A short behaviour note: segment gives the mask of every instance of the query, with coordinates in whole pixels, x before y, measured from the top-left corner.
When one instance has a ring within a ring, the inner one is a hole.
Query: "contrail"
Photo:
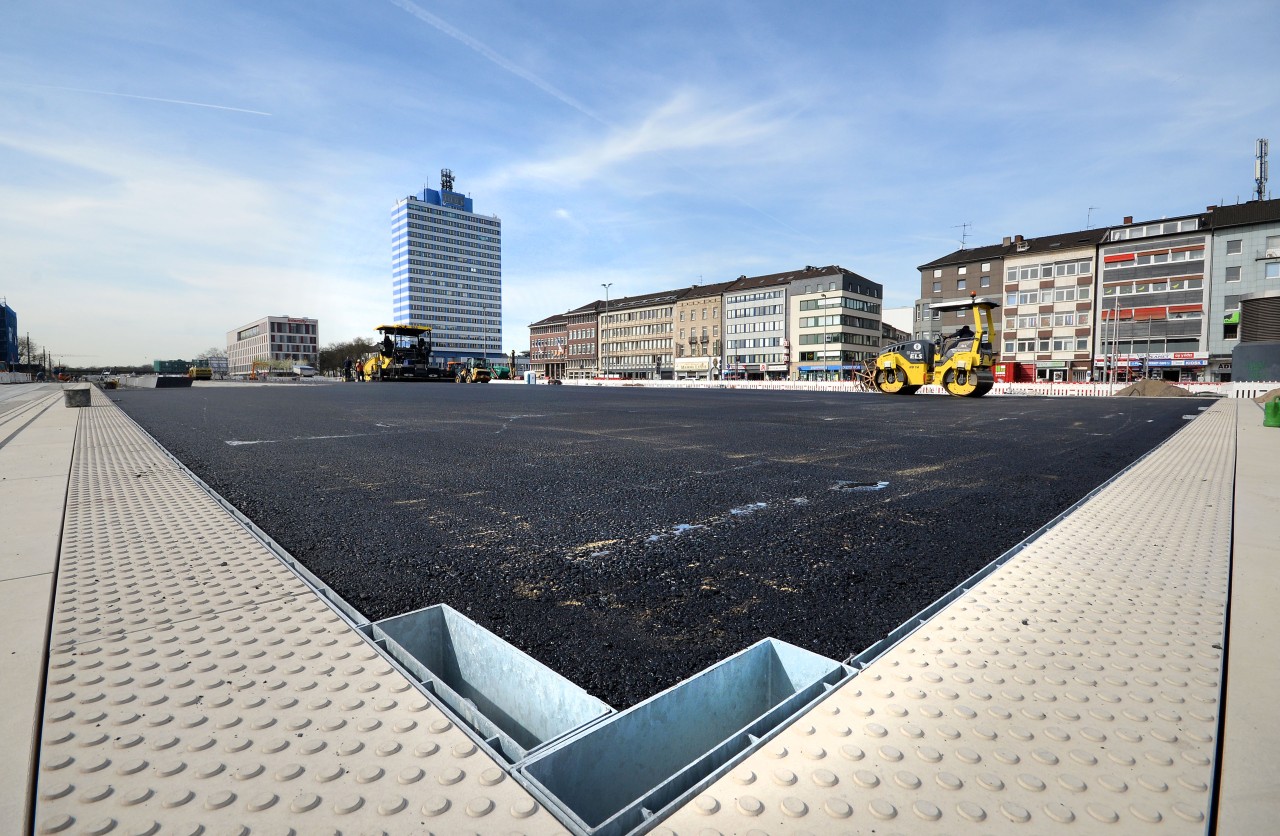
[[[272,116],[270,113],[248,109],[205,103],[146,96],[133,94],[41,84],[30,84],[26,86],[98,95],[121,97],[141,100],[209,108],[249,114],[253,115]]]
[[[393,4],[470,48],[503,69],[532,84],[539,89],[602,125],[614,130],[621,130],[620,126],[608,120],[560,89],[502,56],[487,46],[409,0],[388,0]],[[728,195],[731,199],[782,227],[803,237],[811,237],[737,195]],[[678,164],[672,164],[696,180],[704,180],[700,176]],[[665,155],[658,153],[660,157],[666,159]]]
[[[389,0],[392,4],[406,11],[470,48],[507,71],[525,80],[557,99],[592,119],[610,127],[615,126],[588,107],[546,81],[503,57],[482,43],[462,32],[445,21],[409,0]]]

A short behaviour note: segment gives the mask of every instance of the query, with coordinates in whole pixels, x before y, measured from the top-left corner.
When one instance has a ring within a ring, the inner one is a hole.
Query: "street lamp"
[[[828,338],[826,317],[827,315],[825,302],[827,298],[826,293],[820,293],[820,301],[819,306],[823,328],[822,357],[824,377],[824,381],[829,381],[830,377],[827,359],[827,342]]]
[[[598,353],[600,358],[601,374],[605,374],[604,339],[604,327],[607,322],[609,303],[609,293],[612,283],[610,282],[601,284],[605,291],[605,307],[604,316],[599,327],[598,342]]]

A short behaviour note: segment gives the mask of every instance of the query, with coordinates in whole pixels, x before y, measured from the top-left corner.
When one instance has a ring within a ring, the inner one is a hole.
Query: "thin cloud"
[[[127,98],[139,100],[206,108],[271,117],[271,113],[230,106],[146,96],[134,94],[41,84],[29,84],[25,86],[95,95]]]
[[[611,124],[600,115],[571,96],[535,74],[507,59],[483,43],[470,36],[409,0],[390,0],[391,3],[458,41],[506,71],[532,84],[549,95],[601,124]]]

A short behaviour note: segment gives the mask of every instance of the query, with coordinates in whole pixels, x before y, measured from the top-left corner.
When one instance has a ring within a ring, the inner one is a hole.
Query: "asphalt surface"
[[[110,396],[171,452],[373,621],[443,601],[618,708],[632,705],[764,637],[772,636],[841,661],[873,643],[1179,429],[1205,402],[1199,399],[985,398],[507,385],[311,384],[246,387],[206,385],[174,390],[120,390]]]

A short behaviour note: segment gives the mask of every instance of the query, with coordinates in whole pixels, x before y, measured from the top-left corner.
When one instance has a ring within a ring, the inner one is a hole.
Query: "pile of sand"
[[[1180,387],[1162,380],[1146,379],[1130,385],[1115,393],[1118,396],[1143,397],[1187,397],[1191,396],[1188,391]]]
[[[1254,398],[1255,402],[1261,403],[1265,403],[1269,401],[1280,397],[1280,388],[1277,388]]]

